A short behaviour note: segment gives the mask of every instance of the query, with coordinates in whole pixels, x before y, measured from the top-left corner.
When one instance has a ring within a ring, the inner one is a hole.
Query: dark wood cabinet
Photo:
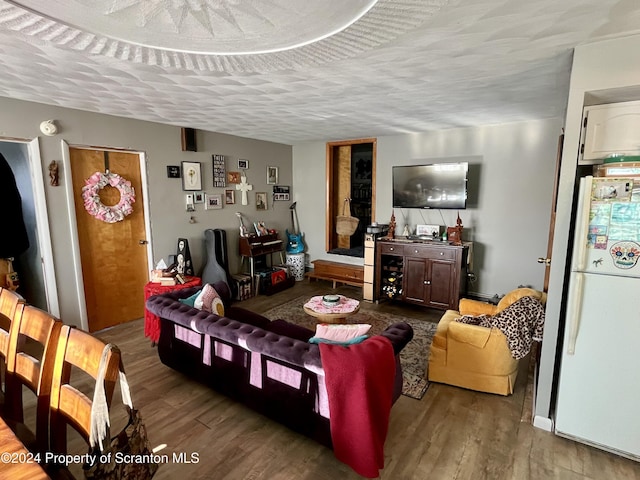
[[[444,242],[415,243],[405,240],[379,240],[376,245],[376,276],[375,287],[378,299],[392,299],[439,309],[456,309],[460,298],[466,291],[468,246],[451,245]]]

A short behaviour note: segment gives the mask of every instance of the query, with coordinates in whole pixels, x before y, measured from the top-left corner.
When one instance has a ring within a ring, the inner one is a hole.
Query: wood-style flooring
[[[528,420],[527,367],[523,361],[514,396],[505,397],[480,393],[441,384],[431,384],[422,401],[401,396],[392,409],[389,431],[385,447],[385,467],[380,478],[392,480],[499,479],[537,480],[550,479],[640,479],[640,464],[557,436],[533,427]],[[156,479],[271,480],[325,480],[362,478],[333,457],[332,451],[234,402],[206,387],[164,366],[143,334],[143,321],[139,320],[100,332],[96,336],[120,346],[135,406],[141,411],[153,446],[166,444],[159,453],[169,455],[169,462],[160,466]],[[332,291],[330,282],[304,282],[271,297],[261,296],[242,302],[243,306],[260,313],[301,295],[317,295]],[[440,313],[382,303],[373,307],[413,317],[429,319],[439,318]],[[121,425],[122,409],[119,397],[111,409],[116,415],[114,430]],[[352,287],[339,287],[334,291],[358,298],[359,289]],[[185,454],[193,463],[173,462],[173,452]],[[86,453],[86,447],[78,440],[71,447],[72,453]]]

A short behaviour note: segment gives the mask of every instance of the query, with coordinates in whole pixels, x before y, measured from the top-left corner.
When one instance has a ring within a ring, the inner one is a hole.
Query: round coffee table
[[[360,304],[358,300],[339,295],[340,299],[336,306],[327,307],[323,302],[323,296],[315,296],[305,303],[303,307],[305,313],[316,318],[322,323],[344,323],[347,317],[356,313],[359,311]]]

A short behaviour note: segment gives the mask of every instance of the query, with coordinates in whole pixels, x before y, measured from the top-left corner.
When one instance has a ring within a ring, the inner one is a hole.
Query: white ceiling
[[[564,116],[573,46],[640,32],[640,4],[639,0],[331,0],[48,0],[0,1],[0,96],[291,144],[315,140],[322,141],[410,133],[436,129],[491,124]]]

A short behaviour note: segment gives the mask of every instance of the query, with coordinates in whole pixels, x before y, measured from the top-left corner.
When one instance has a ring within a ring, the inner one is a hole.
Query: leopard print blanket
[[[455,320],[467,324],[477,325],[488,328],[498,328],[507,338],[508,346],[514,359],[521,359],[529,353],[533,341],[542,341],[545,316],[544,306],[536,299],[532,297],[523,297],[511,305],[493,316],[487,315],[474,316],[470,315],[465,315]]]

